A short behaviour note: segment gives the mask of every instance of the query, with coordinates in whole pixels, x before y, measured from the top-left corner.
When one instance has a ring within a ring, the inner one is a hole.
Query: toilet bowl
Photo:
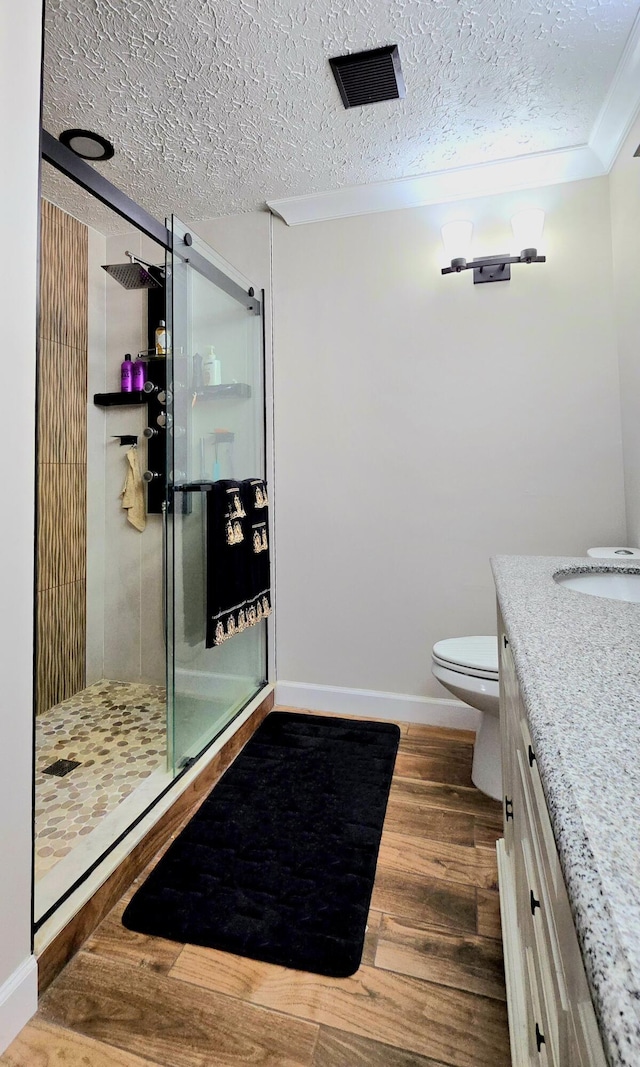
[[[472,636],[442,640],[436,643],[432,651],[432,673],[454,696],[481,712],[481,720],[475,741],[472,771],[472,780],[476,787],[497,801],[502,799],[501,754],[499,718],[498,645],[496,636]]]

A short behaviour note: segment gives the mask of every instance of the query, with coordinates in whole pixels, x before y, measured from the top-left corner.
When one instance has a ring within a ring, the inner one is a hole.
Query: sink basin
[[[571,590],[594,596],[636,603],[640,603],[640,574],[634,573],[625,573],[620,571],[602,572],[591,571],[586,573],[560,573],[554,576],[554,580],[559,584]]]

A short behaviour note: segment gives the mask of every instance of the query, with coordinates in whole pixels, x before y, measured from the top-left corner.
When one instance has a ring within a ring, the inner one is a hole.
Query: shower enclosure
[[[44,692],[36,718],[37,746],[34,919],[38,930],[127,834],[265,687],[267,676],[267,623],[264,619],[216,647],[207,647],[207,502],[211,485],[221,479],[266,479],[263,295],[176,217],[161,224],[43,130],[43,161],[57,172],[45,173],[43,197],[73,205],[71,215],[59,207],[44,208],[51,220],[41,257],[49,263],[41,298],[54,325],[78,314],[83,283],[88,292],[89,322],[78,335],[79,360],[73,394],[68,390],[68,338],[42,342],[39,357],[39,405],[51,427],[51,446],[39,435],[42,496],[38,504],[45,559],[60,559],[67,569],[68,528],[56,516],[64,514],[49,447],[62,449],[60,468],[70,447],[68,410],[88,415],[74,432],[73,458],[86,484],[86,552],[78,546],[77,601],[86,604],[86,615],[74,630],[77,667],[65,690]],[[147,517],[142,531],[129,525],[120,499],[127,452],[133,446],[143,474]],[[50,610],[37,634],[41,678],[53,677],[67,654],[58,636],[66,619]],[[127,232],[96,229],[89,197],[84,205],[60,185],[60,174],[126,220]],[[67,223],[90,234],[84,284],[68,267],[77,261],[60,237]],[[124,352],[139,353],[147,369],[144,391],[116,392]],[[155,329],[162,318],[166,321],[167,349],[162,355],[154,349]],[[60,383],[52,388],[51,353],[56,354]],[[79,488],[74,507],[81,510],[85,492]],[[83,397],[88,367],[89,396]]]

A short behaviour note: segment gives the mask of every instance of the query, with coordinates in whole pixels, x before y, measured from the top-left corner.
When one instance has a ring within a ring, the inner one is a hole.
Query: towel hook
[[[124,446],[129,445],[137,446],[138,440],[137,435],[132,435],[111,435],[113,439],[119,439],[120,443],[120,447]]]

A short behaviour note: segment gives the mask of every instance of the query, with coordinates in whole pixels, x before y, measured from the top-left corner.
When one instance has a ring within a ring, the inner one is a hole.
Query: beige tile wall
[[[104,569],[105,579],[104,617],[104,677],[121,681],[165,684],[165,652],[162,623],[162,524],[160,515],[149,514],[144,532],[140,533],[129,524],[120,497],[126,471],[126,448],[121,448],[112,435],[125,433],[137,435],[140,467],[143,472],[147,466],[147,448],[142,432],[146,424],[146,407],[114,407],[105,410],[105,450],[104,473],[105,527]],[[126,352],[135,355],[147,346],[147,296],[145,290],[125,290],[113,278],[106,276],[106,353],[105,378],[107,390],[118,390],[120,380],[120,365]],[[137,232],[106,238],[106,263],[125,263],[127,250],[153,263],[163,262],[163,250]]]
[[[43,199],[42,203],[40,323],[38,378],[37,604],[36,709],[39,714],[78,691],[85,683],[86,609],[86,460],[87,346],[88,228]]]

